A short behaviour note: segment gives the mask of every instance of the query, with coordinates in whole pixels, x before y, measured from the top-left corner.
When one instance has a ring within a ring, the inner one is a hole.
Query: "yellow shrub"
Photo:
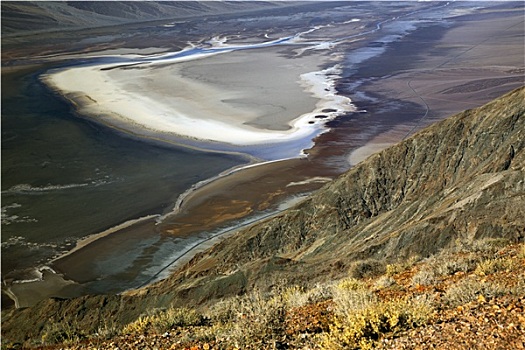
[[[346,278],[339,281],[340,282],[336,285],[336,289],[342,290],[344,291],[366,289],[366,284],[363,282],[359,280],[352,278]]]
[[[322,348],[327,349],[366,349],[373,348],[375,342],[388,333],[395,333],[422,325],[428,321],[433,314],[433,310],[429,302],[422,300],[413,300],[406,299],[384,302],[375,302],[360,310],[343,314],[340,313],[335,316],[333,325],[329,333],[324,336],[322,343]]]
[[[484,299],[489,299],[505,295],[522,296],[525,290],[525,285],[521,282],[522,278],[518,278],[518,284],[509,284],[508,281],[493,281],[479,280],[479,277],[468,277],[456,283],[448,288],[442,298],[442,302],[449,307],[454,307],[465,304],[478,299],[478,301],[481,295]]]
[[[371,292],[363,282],[352,278],[342,279],[338,284],[336,284],[333,288],[332,294],[335,305],[335,312],[342,316],[355,313],[356,310],[361,310],[365,308],[370,304],[376,301],[376,297],[374,293]]]
[[[308,303],[308,296],[304,289],[298,286],[286,287],[281,293],[283,301],[288,305],[292,307],[299,307],[304,305]]]
[[[522,244],[520,249],[519,250],[518,254],[518,258],[523,259],[525,259],[525,244]]]
[[[201,324],[203,320],[202,316],[193,309],[181,308],[171,308],[153,315],[139,317],[137,320],[126,325],[121,332],[124,334],[141,334],[147,331],[153,331],[159,333],[167,331],[175,327],[190,326]]]
[[[395,263],[397,264],[390,264],[386,265],[386,275],[389,276],[393,276],[401,272],[405,271],[405,266],[401,264]]]
[[[253,344],[258,344],[260,349],[265,347],[263,345],[271,344],[278,340],[283,338],[285,330],[285,318],[288,307],[288,303],[291,299],[295,298],[296,294],[301,294],[300,289],[294,287],[285,290],[279,289],[273,292],[266,293],[259,290],[255,290],[243,296],[227,300],[218,308],[213,308],[210,312],[212,322],[214,322],[219,337],[227,340],[230,344],[234,344],[238,348],[253,348]],[[229,311],[225,309],[228,307]]]
[[[475,270],[475,274],[482,276],[492,274],[499,271],[503,271],[508,269],[512,269],[515,263],[512,259],[508,258],[496,258],[494,259],[490,259],[482,261],[478,264]]]
[[[64,321],[63,322],[53,323],[49,323],[45,328],[42,334],[41,340],[43,344],[50,344],[63,343],[65,344],[78,342],[87,336],[75,322],[72,323]]]
[[[130,323],[125,326],[124,327],[122,331],[123,334],[141,334],[145,333],[145,332],[150,325],[150,317],[148,316],[143,316],[145,317],[140,317],[136,320]]]
[[[396,283],[395,279],[392,278],[392,277],[384,275],[384,276],[379,277],[374,283],[373,286],[374,290],[380,290],[394,286]]]

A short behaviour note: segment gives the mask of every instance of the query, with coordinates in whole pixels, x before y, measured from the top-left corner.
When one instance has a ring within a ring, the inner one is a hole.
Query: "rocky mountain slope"
[[[415,256],[429,256],[452,246],[459,240],[471,241],[479,238],[498,237],[522,241],[525,236],[525,89],[519,89],[478,109],[469,110],[429,127],[397,145],[372,156],[316,193],[307,200],[276,218],[261,223],[225,241],[198,257],[176,275],[151,289],[151,293],[165,293],[179,290],[203,301],[213,295],[210,285],[228,280],[237,280],[236,287],[239,291],[268,283],[268,276],[274,274],[280,278],[314,281],[347,269],[349,265],[361,260],[390,262]],[[210,289],[209,293],[200,296],[203,288]]]
[[[206,1],[208,2],[188,1],[91,1],[2,1],[2,35],[19,34],[31,31],[83,28],[89,28],[127,23],[165,19],[177,19],[200,15],[225,14],[235,12],[262,9],[277,5],[271,2]]]
[[[383,274],[388,264],[398,264],[411,260],[418,260],[483,239],[502,239],[513,242],[525,240],[525,88],[520,88],[480,108],[466,111],[434,125],[392,147],[372,156],[317,192],[305,201],[276,217],[256,224],[219,243],[210,250],[199,255],[169,278],[145,289],[129,292],[119,296],[97,296],[66,300],[47,300],[29,309],[17,310],[3,317],[2,331],[4,339],[18,340],[39,339],[49,322],[67,322],[72,319],[87,332],[94,332],[106,319],[121,325],[131,322],[148,310],[169,306],[211,305],[217,299],[256,290],[268,290],[277,285],[301,285],[306,287],[351,275],[358,278]]]
[[[94,333],[88,333],[74,321],[51,323],[44,328],[39,349],[182,349],[186,350],[209,349],[403,349],[522,349],[525,345],[525,318],[523,314],[525,306],[525,244],[512,244],[500,239],[482,239],[441,253],[419,262],[412,260],[386,266],[384,273],[376,277],[359,279],[349,277],[319,284],[308,289],[293,285],[278,285],[271,292],[251,291],[245,295],[228,298],[207,308],[172,308],[151,310],[126,325],[120,326],[107,321],[99,326]],[[5,348],[17,348],[12,344],[6,344]]]

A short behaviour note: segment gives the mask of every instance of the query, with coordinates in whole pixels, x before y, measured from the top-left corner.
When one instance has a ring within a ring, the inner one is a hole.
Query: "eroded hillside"
[[[17,340],[40,339],[49,323],[73,321],[87,333],[94,333],[105,320],[111,319],[113,324],[123,325],[137,319],[141,314],[159,307],[209,305],[219,299],[257,290],[270,290],[277,285],[299,285],[307,287],[345,277],[352,271],[352,277],[358,278],[384,273],[387,265],[413,261],[456,249],[462,244],[472,244],[481,239],[502,239],[509,242],[523,241],[525,234],[525,88],[521,88],[480,108],[466,111],[434,125],[392,147],[372,156],[317,192],[307,200],[274,218],[256,224],[221,242],[210,250],[200,254],[166,280],[144,289],[117,296],[89,296],[71,300],[47,300],[29,309],[17,310],[3,317],[2,333],[4,339]]]
[[[426,257],[453,246],[458,239],[503,238],[521,241],[525,235],[525,122],[525,89],[519,89],[478,109],[466,111],[428,128],[395,146],[374,155],[316,193],[307,200],[276,218],[256,225],[216,246],[210,251],[198,257],[170,279],[152,288],[151,292],[167,293],[177,289],[202,301],[215,295],[210,285],[235,279],[236,292],[268,284],[271,276],[300,281],[317,281],[338,273],[357,260],[379,260],[394,261],[416,255]],[[209,293],[202,293],[202,289],[210,289]]]
[[[165,1],[134,2],[130,1],[112,1],[111,4],[105,1],[57,2],[26,1],[22,2],[12,1],[4,1],[2,5],[2,35],[18,35],[33,31],[74,29],[107,26],[123,23],[143,22],[164,19],[177,19],[206,14],[210,15],[263,9],[277,5],[271,2],[258,2],[254,4],[230,2]]]

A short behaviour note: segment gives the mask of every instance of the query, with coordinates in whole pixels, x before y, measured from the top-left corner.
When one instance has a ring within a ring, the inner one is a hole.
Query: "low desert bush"
[[[370,305],[378,301],[374,294],[367,290],[353,290],[345,293],[338,293],[334,295],[335,309],[336,313],[343,315],[348,313],[352,314],[357,310],[365,309]]]
[[[395,263],[393,264],[387,264],[385,270],[386,275],[389,276],[393,276],[406,270],[404,264],[400,263]]]
[[[417,262],[421,260],[420,256],[411,256],[409,259],[399,262],[391,264],[386,265],[386,271],[385,271],[388,276],[393,276],[397,274],[401,273],[409,269],[414,266]]]
[[[479,260],[479,258],[473,254],[469,254],[469,255],[462,257],[448,258],[443,261],[443,263],[436,266],[436,271],[439,276],[447,276],[452,275],[458,272],[462,272],[466,273],[472,271],[476,266]]]
[[[171,308],[155,316],[152,317],[152,326],[155,331],[159,333],[167,331],[176,327],[197,326],[203,324],[204,320],[203,316],[194,309],[182,308]]]
[[[385,273],[385,267],[384,263],[377,260],[371,259],[357,261],[351,264],[349,270],[349,275],[354,278],[360,279],[362,278],[375,277],[381,275]]]
[[[396,285],[396,283],[395,279],[390,276],[385,275],[380,277],[375,281],[373,286],[375,290],[379,290],[391,287],[395,285]]]
[[[376,301],[377,297],[369,290],[364,282],[353,278],[347,278],[340,281],[332,287],[333,302],[335,303],[336,313],[343,315],[348,312],[352,312],[366,308],[370,304]]]
[[[525,259],[525,244],[521,244],[521,246],[518,252],[518,258],[521,259]]]
[[[436,278],[445,276],[449,276],[453,275],[458,272],[463,272],[465,273],[473,271],[476,267],[481,258],[478,254],[470,253],[460,256],[448,252],[439,254],[427,260],[427,269],[433,273]]]
[[[365,290],[367,289],[367,285],[362,280],[356,279],[352,277],[348,277],[350,278],[345,278],[338,281],[332,286],[332,293],[339,291],[345,292],[350,291],[361,290]]]
[[[130,323],[123,327],[122,332],[124,334],[141,334],[149,332],[155,332],[160,333],[171,330],[172,328],[179,327],[192,326],[201,325],[204,321],[203,316],[193,309],[181,308],[172,308],[150,315],[142,316],[133,322]]]
[[[307,305],[331,299],[336,287],[328,284],[322,284],[309,289],[296,286],[288,287],[277,286],[270,292],[263,292],[259,290],[255,290],[245,295],[226,299],[214,304],[206,314],[210,320],[216,339],[239,348],[247,349],[276,348],[286,338],[287,316],[291,310]],[[358,280],[349,279],[341,282],[342,288],[352,288],[363,285]]]
[[[426,266],[425,266],[419,270],[412,278],[412,286],[419,286],[417,285],[424,286],[433,285],[437,280],[438,278],[435,273],[434,270]]]
[[[226,324],[230,322],[235,322],[238,316],[239,311],[240,297],[230,297],[217,302],[212,305],[206,314],[206,315],[210,320],[212,324]]]
[[[332,291],[331,287],[327,284],[318,284],[312,288],[308,289],[296,286],[284,288],[280,293],[284,294],[283,295],[283,299],[286,304],[288,309],[296,308],[301,307],[308,304],[312,304],[330,299],[332,296]]]
[[[66,344],[78,342],[86,338],[86,334],[78,327],[74,323],[66,322],[62,322],[56,323],[55,322],[47,324],[42,334],[41,340],[43,344],[53,344],[62,343]]]
[[[485,259],[499,251],[508,244],[508,240],[502,239],[484,239],[480,240],[468,241],[457,240],[454,249],[445,251],[432,257],[427,260],[427,264],[429,272],[427,277],[431,276],[431,270],[435,278],[453,275],[458,272],[462,272],[466,273],[474,271],[482,260]],[[424,276],[418,276],[423,279]]]
[[[488,299],[500,296],[519,293],[515,286],[505,285],[500,283],[481,281],[474,277],[468,277],[458,282],[449,288],[445,293],[442,300],[444,304],[450,307],[454,307],[466,304],[482,297],[484,299]]]
[[[521,297],[525,296],[525,273],[521,273],[518,277],[517,279],[517,283],[513,286],[511,293],[516,296]]]
[[[141,334],[146,332],[150,327],[151,326],[150,321],[150,316],[141,316],[136,320],[124,326],[122,330],[122,334]]]
[[[338,311],[335,316],[333,325],[330,330],[330,332],[323,335],[322,340],[321,347],[325,349],[369,349],[373,348],[376,341],[386,334],[397,333],[412,328],[417,327],[427,322],[433,316],[433,310],[430,302],[423,298],[421,299],[407,299],[382,302],[369,300],[360,304],[358,309],[353,308],[355,303],[350,306],[352,308],[346,309],[348,305],[338,305]]]
[[[466,253],[489,254],[493,254],[497,252],[509,244],[509,240],[504,238],[484,238],[486,239],[468,240],[457,240],[456,245],[454,251],[458,253]]]
[[[492,258],[494,259],[489,259],[479,262],[475,270],[475,274],[482,276],[489,275],[501,271],[512,269],[516,264],[514,260],[510,258]]]
[[[96,331],[90,338],[92,338],[104,340],[110,339],[118,335],[120,330],[120,328],[112,321],[108,321],[104,320],[102,324],[98,327]]]
[[[294,292],[291,288],[287,293],[280,290],[269,293],[264,293],[258,290],[254,290],[246,295],[225,300],[217,304],[211,308],[209,314],[211,322],[216,326],[216,335],[239,348],[259,348],[274,344],[278,342],[283,338],[285,330],[285,319],[288,306],[287,301]],[[299,292],[298,288],[295,292]]]

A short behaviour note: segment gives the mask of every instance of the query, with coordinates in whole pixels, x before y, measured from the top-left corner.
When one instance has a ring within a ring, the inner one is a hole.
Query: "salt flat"
[[[319,66],[329,62],[318,55],[288,57],[280,53],[281,47],[268,48],[184,57],[174,62],[91,65],[63,69],[46,75],[44,81],[76,104],[79,112],[107,124],[140,136],[145,134],[163,139],[175,137],[226,143],[236,145],[254,145],[266,143],[275,143],[312,137],[325,121],[338,114],[353,108],[348,98],[336,96],[331,83],[337,70],[333,68],[324,70]],[[334,111],[327,113],[321,112],[328,106]]]

